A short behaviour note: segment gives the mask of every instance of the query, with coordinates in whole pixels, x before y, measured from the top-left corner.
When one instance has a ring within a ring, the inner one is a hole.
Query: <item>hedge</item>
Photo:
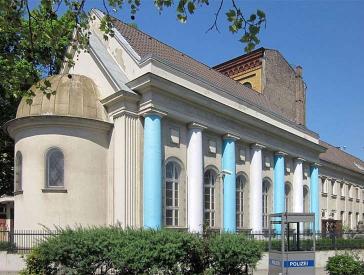
[[[329,258],[329,259],[326,265],[326,271],[328,271],[330,275],[363,275],[364,273],[364,262],[361,261],[358,256],[353,255],[349,255],[347,252],[343,254],[339,254]]]
[[[166,230],[155,231],[151,230],[124,230],[114,227],[108,228],[98,228],[86,229],[80,228],[75,230],[67,229],[62,231],[59,235],[51,237],[34,249],[26,259],[26,268],[22,274],[95,274],[93,273],[104,274],[112,270],[115,274],[217,274],[237,274],[242,273],[246,266],[254,267],[262,256],[262,247],[259,242],[247,239],[243,235],[233,234],[226,234],[211,236],[204,238],[191,233]]]

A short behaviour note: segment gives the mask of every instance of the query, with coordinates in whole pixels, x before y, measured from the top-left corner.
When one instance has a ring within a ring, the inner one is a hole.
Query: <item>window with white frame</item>
[[[208,169],[204,174],[204,221],[206,225],[210,227],[214,227],[215,225],[215,192],[217,173],[212,169]]]
[[[262,208],[263,212],[262,221],[263,228],[268,228],[268,217],[269,213],[268,208],[269,195],[270,183],[268,180],[263,180],[262,187]]]
[[[16,152],[15,161],[15,192],[18,192],[23,190],[22,187],[22,155],[20,151],[18,151]]]
[[[345,184],[344,183],[340,183],[340,193],[342,197],[345,197]]]
[[[331,193],[334,197],[335,196],[337,195],[336,188],[336,181],[337,180],[333,179],[331,181]]]
[[[179,206],[180,208],[179,200],[180,194],[179,190],[180,186],[180,181],[181,167],[177,162],[173,161],[169,161],[166,165],[165,170],[165,226],[179,226],[179,217],[180,211]]]
[[[57,148],[52,148],[47,152],[46,159],[46,186],[50,188],[55,187],[64,187],[64,156],[61,150]]]
[[[360,198],[360,190],[357,186],[356,189],[356,200],[358,200],[359,202]]]
[[[238,175],[236,179],[236,220],[237,228],[243,228],[244,222],[243,224],[244,210],[244,188],[246,183],[246,179],[245,176],[241,175]]]
[[[342,211],[340,213],[340,221],[341,219],[343,226],[345,223],[345,219],[344,221],[345,217],[345,213],[346,212]]]
[[[327,182],[326,178],[321,178],[321,192],[325,194],[327,194]]]
[[[356,212],[356,216],[355,220],[354,229],[358,229],[357,228],[359,221],[359,212]]]
[[[351,185],[348,185],[348,194],[350,199],[354,198],[353,197],[353,189]]]
[[[349,212],[348,215],[348,225],[350,229],[353,229],[353,223],[352,216],[352,212]]]

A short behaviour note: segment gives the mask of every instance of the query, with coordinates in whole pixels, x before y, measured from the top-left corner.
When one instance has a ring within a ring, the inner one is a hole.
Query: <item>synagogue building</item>
[[[364,221],[364,162],[340,149],[321,140],[318,134],[308,129],[306,123],[306,88],[303,70],[300,66],[292,67],[278,50],[261,48],[213,67],[209,67],[133,27],[113,19],[115,35],[106,41],[98,27],[104,14],[97,10],[91,10],[96,19],[90,23],[90,44],[87,52],[73,53],[75,65],[71,68],[64,66],[60,74],[46,78],[55,92],[49,97],[35,84],[31,89],[35,94],[31,104],[22,99],[15,118],[2,127],[15,141],[15,184],[14,197],[0,198],[0,217],[17,230],[59,226],[95,226],[118,225],[122,227],[177,228],[201,233],[204,227],[232,232],[240,231],[261,232],[268,229],[268,214],[282,212],[315,213],[315,226],[318,231],[331,220],[342,228],[355,229],[360,221]],[[10,215],[12,210],[14,218],[12,223]]]

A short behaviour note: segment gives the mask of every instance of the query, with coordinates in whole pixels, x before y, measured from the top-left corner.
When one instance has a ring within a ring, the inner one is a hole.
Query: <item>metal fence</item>
[[[40,230],[18,230],[14,231],[0,231],[0,251],[7,251],[10,253],[30,253],[31,249],[35,247],[48,238],[52,236],[55,236],[60,233],[58,231]]]
[[[18,230],[14,231],[0,230],[0,251],[7,251],[10,253],[28,253],[32,249],[48,238],[60,234],[60,231],[40,230]],[[354,249],[364,249],[364,232],[348,232],[346,233],[315,233],[316,241],[316,251],[325,250]],[[261,241],[265,250],[268,251],[268,247],[269,235],[268,231],[251,233],[248,229],[244,231],[240,231],[239,234],[244,234],[249,239]],[[299,236],[303,244],[303,245],[311,239],[314,233],[306,232]],[[272,245],[279,245],[281,238],[281,234],[271,234]],[[217,230],[211,230],[205,235],[215,235],[221,232]],[[311,244],[307,243],[308,247]]]

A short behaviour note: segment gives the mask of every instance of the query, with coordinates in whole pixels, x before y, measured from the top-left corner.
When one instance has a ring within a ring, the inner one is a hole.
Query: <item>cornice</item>
[[[250,145],[251,148],[257,150],[261,150],[267,147],[264,146],[264,145],[256,143],[254,143]]]
[[[364,182],[364,174],[360,173],[356,171],[351,170],[347,168],[321,159],[320,162],[321,160],[322,167],[323,167],[329,170],[332,170],[337,173],[342,173],[346,174],[343,176],[348,176],[353,177],[362,182]]]
[[[27,129],[41,128],[50,127],[57,127],[78,128],[76,129],[82,128],[98,132],[108,132],[113,128],[113,124],[108,122],[78,117],[59,116],[53,115],[46,115],[42,116],[31,116],[13,119],[5,123],[2,128],[8,135],[14,138],[16,134],[20,131]]]
[[[319,153],[324,152],[326,148],[320,145],[315,137],[309,135],[305,132],[300,132],[301,134],[297,135],[294,130],[289,128],[293,125],[285,125],[286,129],[266,121],[264,119],[255,117],[247,113],[242,112],[246,107],[235,102],[233,106],[227,105],[214,99],[204,94],[198,93],[188,88],[170,80],[162,77],[157,74],[148,72],[133,80],[126,84],[131,88],[141,94],[150,92],[155,93],[167,93],[171,96],[179,97],[198,106],[209,109],[213,106],[215,108],[210,110],[218,115],[226,117],[226,119],[234,120],[243,125],[276,135],[279,138],[287,139],[288,141],[310,149]],[[274,150],[284,150],[284,148],[270,148]],[[214,105],[221,105],[221,108],[217,109]],[[249,143],[254,142],[254,140],[244,140]],[[164,106],[156,106],[159,108],[164,108]],[[167,110],[172,113],[173,115],[173,110]],[[207,125],[206,121],[202,122]],[[208,128],[212,128],[208,124]]]

